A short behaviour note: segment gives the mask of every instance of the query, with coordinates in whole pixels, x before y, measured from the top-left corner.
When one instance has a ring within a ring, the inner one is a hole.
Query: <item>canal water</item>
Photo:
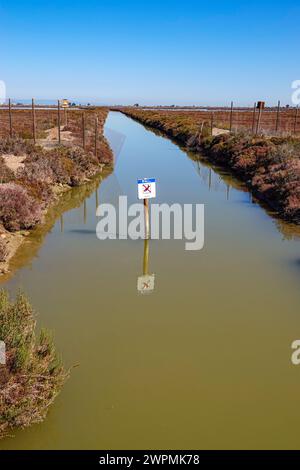
[[[300,368],[291,363],[291,343],[300,337],[300,245],[296,228],[278,221],[252,200],[245,188],[223,171],[212,167],[195,155],[189,155],[168,139],[152,132],[121,114],[113,112],[108,117],[105,133],[115,153],[115,171],[88,186],[69,193],[61,207],[52,212],[46,228],[40,229],[14,259],[15,274],[1,285],[15,294],[20,287],[27,293],[38,313],[38,327],[52,329],[57,347],[67,367],[77,365],[43,423],[15,433],[15,437],[0,442],[1,449],[161,449],[300,448],[299,432],[300,418]],[[183,240],[149,240],[149,272],[155,275],[155,285],[152,294],[140,295],[137,290],[138,277],[143,273],[144,240],[98,240],[95,234],[97,204],[116,203],[119,195],[127,195],[130,202],[137,202],[136,180],[143,177],[155,177],[157,181],[157,202],[205,203],[205,243],[202,251],[186,251]]]

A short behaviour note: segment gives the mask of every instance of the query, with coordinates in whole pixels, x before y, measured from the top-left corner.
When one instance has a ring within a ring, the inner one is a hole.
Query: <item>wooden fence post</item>
[[[198,135],[198,141],[202,142],[201,141],[203,132],[204,121],[203,120],[200,127],[200,131]]]
[[[213,136],[213,132],[214,120],[214,114],[212,111],[211,116],[211,136]]]
[[[233,118],[233,100],[231,103],[230,118],[230,133],[232,132]]]
[[[276,125],[275,130],[277,133],[279,129],[279,125],[280,109],[280,99],[278,102],[277,110],[276,121]]]
[[[34,145],[36,142],[36,126],[35,111],[35,107],[34,98],[32,98],[32,127],[33,137]]]
[[[12,120],[12,115],[11,104],[11,100],[9,97],[9,123],[10,133],[10,137],[11,139],[13,135]]]
[[[256,110],[256,103],[254,103],[253,112],[252,127],[252,134],[254,134],[255,126]]]
[[[85,150],[86,145],[85,134],[85,115],[83,111],[82,116],[82,141],[83,149]]]
[[[259,111],[257,122],[256,130],[256,134],[257,136],[260,130],[261,119],[262,113],[262,109],[260,106]]]
[[[61,130],[60,128],[61,124],[60,107],[60,100],[58,100],[58,142],[60,146],[61,142]]]
[[[94,151],[96,157],[97,155],[97,151],[98,135],[98,118],[96,115],[95,122],[95,149]]]

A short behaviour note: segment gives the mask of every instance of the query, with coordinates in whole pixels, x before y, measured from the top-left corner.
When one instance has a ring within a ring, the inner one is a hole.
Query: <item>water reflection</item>
[[[236,189],[245,192],[249,192],[245,184],[236,179],[228,172],[223,168],[217,166],[208,161],[204,156],[194,152],[189,151],[187,152],[185,148],[185,151],[192,162],[193,166],[201,181],[207,185],[208,189],[218,192],[222,192],[226,195],[226,199],[229,200],[230,189]]]
[[[99,201],[98,186],[95,191],[95,199],[96,211],[99,205]]]
[[[262,201],[257,199],[252,193],[250,193],[245,183],[236,178],[226,169],[215,164],[210,161],[203,155],[193,151],[191,151],[173,139],[166,136],[160,131],[146,125],[144,125],[145,128],[161,138],[175,142],[178,147],[185,153],[187,154],[202,182],[208,185],[209,190],[213,189],[215,191],[223,191],[226,196],[226,200],[230,202],[230,193],[232,188],[249,194],[249,204],[257,204],[264,208],[268,215],[273,218],[276,227],[283,236],[283,238],[288,240],[300,238],[300,227],[297,225],[280,219],[275,211]]]
[[[143,265],[143,275],[138,277],[137,285],[137,289],[140,294],[149,294],[153,293],[155,286],[155,274],[149,274],[149,261],[150,243],[150,239],[146,238],[144,241]]]
[[[60,218],[60,221],[61,233],[64,233],[64,220],[63,213]]]
[[[12,277],[15,271],[30,263],[37,256],[40,249],[43,244],[45,237],[51,230],[58,219],[59,220],[60,226],[60,232],[64,234],[65,228],[64,214],[71,210],[80,207],[83,203],[83,221],[85,226],[87,222],[87,199],[96,191],[96,205],[98,205],[98,189],[101,184],[111,173],[113,169],[107,169],[94,179],[82,186],[73,188],[61,196],[57,203],[50,207],[45,217],[44,223],[37,226],[30,234],[14,255],[10,263],[10,271],[4,275],[0,277],[0,283],[5,282]]]
[[[223,168],[217,166],[208,161],[203,155],[200,155],[193,152],[187,152],[187,154],[191,160],[196,171],[201,181],[202,182],[207,185],[208,189],[217,192],[224,192],[225,197],[228,202],[230,201],[230,195],[232,188],[248,194],[248,204],[256,204],[263,207],[270,217],[272,217],[279,232],[282,232],[283,238],[288,240],[300,238],[300,226],[280,219],[275,211],[262,201],[258,200],[248,189],[245,183],[238,180]]]

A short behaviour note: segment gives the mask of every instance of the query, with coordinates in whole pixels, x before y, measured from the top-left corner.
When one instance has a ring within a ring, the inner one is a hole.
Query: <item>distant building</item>
[[[65,99],[62,99],[60,102],[62,108],[67,108],[71,105],[70,104],[69,100]]]

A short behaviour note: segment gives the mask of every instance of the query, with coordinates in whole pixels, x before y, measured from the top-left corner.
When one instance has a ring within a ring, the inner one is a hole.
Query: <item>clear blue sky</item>
[[[16,98],[67,98],[111,104],[115,103],[166,104],[227,104],[232,98],[238,105],[250,104],[256,100],[265,99],[270,105],[281,99],[283,103],[291,103],[291,81],[300,79],[299,38],[300,2],[295,0],[274,1],[167,0],[87,0],[41,1],[0,0],[0,32],[1,46],[0,79],[6,82],[8,96]]]

